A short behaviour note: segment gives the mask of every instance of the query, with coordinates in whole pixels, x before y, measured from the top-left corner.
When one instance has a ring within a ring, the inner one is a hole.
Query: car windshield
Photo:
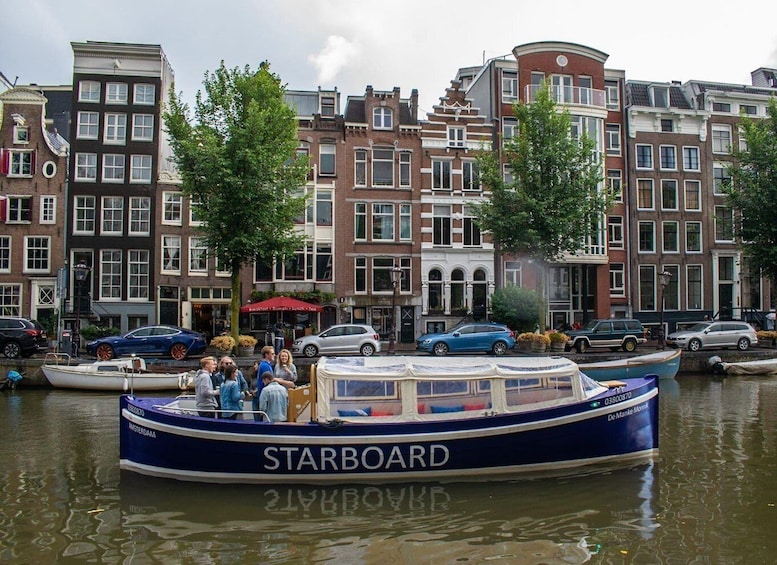
[[[448,334],[452,334],[456,332],[460,332],[464,329],[462,328],[468,327],[465,325],[459,325],[452,328],[446,332],[443,333]]]
[[[595,329],[595,328],[599,322],[598,320],[591,320],[581,329],[587,330],[591,330]]]
[[[710,322],[700,322],[693,325],[693,326],[688,329],[688,331],[696,332],[700,332],[704,330],[710,326]]]

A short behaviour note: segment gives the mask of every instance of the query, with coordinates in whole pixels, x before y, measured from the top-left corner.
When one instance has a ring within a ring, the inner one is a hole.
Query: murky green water
[[[776,563],[777,551],[777,377],[715,379],[707,376],[680,376],[674,381],[661,381],[661,456],[655,463],[631,468],[596,472],[574,477],[463,484],[418,484],[379,486],[285,487],[196,485],[143,478],[118,471],[118,401],[116,395],[84,394],[69,391],[27,390],[0,393],[0,563],[339,563],[394,564],[487,563],[533,564],[578,563]]]

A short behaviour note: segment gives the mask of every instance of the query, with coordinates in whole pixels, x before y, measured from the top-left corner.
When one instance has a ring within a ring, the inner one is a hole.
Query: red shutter
[[[6,215],[7,213],[7,207],[8,199],[4,196],[0,196],[0,222],[6,223],[7,219]]]
[[[0,148],[0,174],[7,175],[9,170],[9,162],[10,152],[4,149]]]

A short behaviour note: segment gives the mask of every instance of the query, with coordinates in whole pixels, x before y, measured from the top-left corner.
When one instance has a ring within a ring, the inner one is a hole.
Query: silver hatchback
[[[380,351],[380,341],[379,336],[371,326],[358,324],[344,324],[333,326],[317,335],[305,336],[294,341],[292,348],[293,354],[300,354],[306,357],[314,357],[318,355],[347,354],[355,354],[365,356],[370,356]]]
[[[711,322],[700,322],[687,329],[669,334],[666,339],[666,343],[671,346],[692,351],[708,348],[716,348],[735,347],[741,351],[747,350],[750,346],[758,343],[755,329],[746,322],[736,321],[715,321]]]

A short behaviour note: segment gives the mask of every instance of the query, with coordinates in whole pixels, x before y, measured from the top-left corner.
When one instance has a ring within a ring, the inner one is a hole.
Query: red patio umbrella
[[[292,298],[284,296],[278,296],[263,301],[245,305],[240,308],[240,313],[263,312],[275,312],[290,311],[313,312],[321,312],[323,308],[317,305]]]

